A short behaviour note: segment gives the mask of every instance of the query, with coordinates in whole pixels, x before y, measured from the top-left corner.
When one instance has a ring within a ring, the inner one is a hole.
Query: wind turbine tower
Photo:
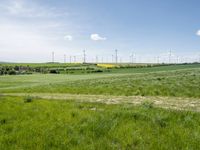
[[[83,63],[86,63],[86,54],[84,49],[83,52]]]
[[[52,63],[54,63],[54,52],[52,52]]]
[[[118,63],[118,50],[116,48],[115,53],[115,62]]]

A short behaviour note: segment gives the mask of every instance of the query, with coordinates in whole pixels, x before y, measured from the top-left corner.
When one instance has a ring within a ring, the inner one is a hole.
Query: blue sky
[[[158,61],[158,56],[161,61],[167,61],[169,51],[172,50],[172,56],[174,61],[181,59],[184,61],[194,61],[199,59],[200,53],[200,1],[198,0],[118,0],[61,0],[57,1],[53,0],[1,0],[0,7],[0,61],[33,62],[45,62],[51,60],[51,52],[55,51],[55,60],[62,62],[64,53],[69,59],[69,56],[77,56],[77,61],[81,61],[83,48],[85,49],[88,61],[93,61],[96,55],[101,59],[103,56],[104,61],[110,61],[115,49],[118,49],[120,58],[124,61],[129,61],[129,55],[133,52],[138,62],[153,62]]]

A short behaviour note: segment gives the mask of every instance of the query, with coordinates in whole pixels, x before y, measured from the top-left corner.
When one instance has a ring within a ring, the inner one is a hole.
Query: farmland
[[[148,96],[164,96],[191,97],[200,98],[200,75],[199,64],[195,65],[190,65],[183,68],[183,66],[172,66],[145,68],[140,69],[136,68],[130,69],[115,69],[110,73],[91,74],[75,75],[46,75],[36,74],[32,75],[10,76],[4,76],[0,77],[0,92],[9,93],[68,93],[75,94],[114,95],[122,95],[129,96],[133,95]]]
[[[31,74],[7,75],[0,75],[0,149],[102,149],[199,149],[200,136],[199,131],[200,119],[200,64],[158,65],[149,65],[143,64],[139,66],[135,65],[121,65],[109,68],[98,66],[91,64],[87,65],[75,64],[78,66],[62,65],[58,66],[50,66],[55,69],[63,67],[65,71],[70,68],[75,67],[79,67],[78,71],[71,73],[62,72],[53,74],[48,72],[44,73],[40,72],[32,72]],[[33,68],[44,67],[44,64],[32,64]],[[101,72],[92,72],[88,68],[94,68],[94,70],[104,70]],[[5,65],[16,66],[16,64],[7,64]],[[85,69],[88,71],[81,72]]]

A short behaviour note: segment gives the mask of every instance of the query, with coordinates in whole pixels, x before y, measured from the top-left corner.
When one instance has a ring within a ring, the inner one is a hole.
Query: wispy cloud
[[[197,36],[200,36],[200,31],[199,29],[196,33]]]
[[[29,14],[34,12],[34,9],[32,8],[27,7],[24,1],[22,0],[15,0],[17,1],[12,1],[8,3],[8,4],[4,6],[5,10],[8,13],[12,15],[16,15],[23,14],[29,15]]]
[[[90,38],[92,39],[90,40],[99,41],[103,41],[107,39],[106,37],[102,37],[98,34],[91,34]]]
[[[13,1],[8,1],[1,4],[0,5],[1,11],[6,14],[8,15],[22,17],[52,17],[67,16],[68,14],[68,12],[64,11],[59,11],[61,10],[57,9],[54,7],[41,6],[36,3],[30,1],[22,0],[11,0]]]
[[[73,39],[74,38],[70,35],[65,35],[64,38],[65,40],[72,41]]]

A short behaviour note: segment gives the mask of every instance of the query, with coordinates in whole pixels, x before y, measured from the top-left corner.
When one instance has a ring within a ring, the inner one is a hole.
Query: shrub
[[[24,99],[24,103],[29,103],[33,101],[33,97],[30,96],[26,96]]]
[[[9,73],[7,74],[12,75],[16,75],[16,71],[12,70],[11,70],[7,72]]]
[[[1,119],[0,121],[0,125],[2,125],[6,123],[6,119]]]
[[[20,67],[19,66],[15,66],[14,69],[14,70],[19,71],[20,69]]]
[[[163,79],[159,77],[158,76],[157,80],[160,81]]]
[[[103,72],[103,70],[97,69],[99,70],[95,70],[95,72]]]
[[[59,71],[55,69],[51,69],[49,72],[49,73],[54,74],[59,74]]]

